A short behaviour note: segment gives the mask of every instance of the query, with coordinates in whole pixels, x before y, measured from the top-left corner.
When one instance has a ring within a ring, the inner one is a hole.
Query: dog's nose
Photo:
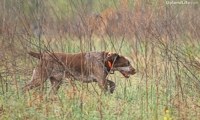
[[[134,75],[137,71],[136,69],[132,68],[130,72],[130,74]]]
[[[134,69],[134,74],[138,72],[136,71],[138,70]]]

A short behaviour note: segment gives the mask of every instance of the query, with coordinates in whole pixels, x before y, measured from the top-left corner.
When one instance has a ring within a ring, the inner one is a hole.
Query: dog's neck
[[[105,66],[108,73],[112,72],[111,71],[112,66],[112,62],[107,60],[107,54],[109,53],[102,51],[104,52],[100,51],[95,51],[93,52],[89,52],[85,54],[85,58],[88,59],[92,60],[90,59],[95,60],[101,62],[103,66],[104,65]]]
[[[89,52],[85,54],[85,58],[88,59],[93,59],[98,61],[102,61],[102,59],[103,61],[102,56],[104,52],[96,51],[92,52]]]

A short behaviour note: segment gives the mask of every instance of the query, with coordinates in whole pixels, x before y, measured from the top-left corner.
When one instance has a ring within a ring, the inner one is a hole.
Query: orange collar
[[[109,60],[108,62],[108,66],[111,70],[112,66],[112,64]]]

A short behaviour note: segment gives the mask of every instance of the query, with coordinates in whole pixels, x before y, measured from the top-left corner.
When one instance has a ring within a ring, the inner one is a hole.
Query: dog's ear
[[[107,60],[113,62],[114,60],[118,60],[116,59],[120,56],[116,53],[109,52],[108,54],[107,52]]]

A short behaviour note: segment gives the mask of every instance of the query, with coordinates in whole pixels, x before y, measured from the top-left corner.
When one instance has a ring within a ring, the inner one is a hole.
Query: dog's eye
[[[128,60],[128,65],[130,65],[130,62]]]

